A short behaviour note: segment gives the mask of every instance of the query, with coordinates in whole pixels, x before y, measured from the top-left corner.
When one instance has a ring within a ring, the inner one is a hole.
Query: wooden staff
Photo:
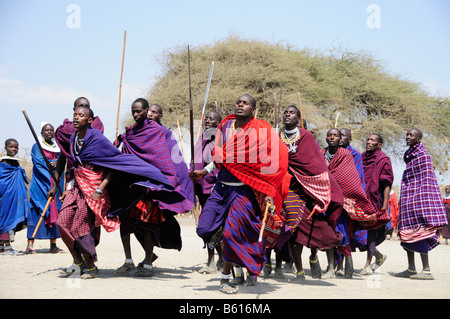
[[[337,127],[338,122],[338,118],[340,113],[338,112],[337,111],[335,122],[335,126],[333,127],[337,128],[338,126]]]
[[[49,197],[45,207],[41,215],[37,225],[36,226],[31,239],[34,239],[42,221],[50,204],[53,199],[53,197]]]
[[[298,92],[298,100],[300,115],[301,124],[301,128],[304,128],[303,117],[303,115],[301,103],[300,92]]]
[[[190,126],[190,131],[191,153],[191,169],[194,170],[195,166],[195,161],[194,156],[195,158],[194,149],[194,131],[193,108],[192,95],[191,78],[190,57],[190,53],[189,44],[188,47],[188,64],[189,86],[189,104]],[[192,181],[193,185],[194,197],[193,195],[194,203],[194,207],[195,209],[196,205],[195,184],[194,180]],[[196,225],[198,224],[197,218],[195,212],[194,214]]]
[[[316,208],[313,208],[312,212],[310,214],[307,218],[309,220],[315,212],[316,210]]]
[[[119,119],[120,109],[121,97],[122,81],[123,75],[124,59],[125,55],[126,39],[126,29],[124,32],[123,55],[122,58],[121,73],[120,77],[119,96],[118,107],[117,116],[116,133],[115,146],[117,146],[118,142],[118,137]]]
[[[278,135],[278,108],[277,103],[276,94],[274,91],[274,105],[275,121],[275,130]]]
[[[263,234],[265,227],[266,222],[269,208],[272,206],[269,202],[268,203],[267,201],[265,210],[262,224],[259,236],[258,242],[262,242]]]
[[[184,149],[182,137],[181,132],[179,121],[178,119],[177,122],[177,123],[179,135],[181,146],[183,157],[186,163],[186,159]]]
[[[29,118],[26,111],[23,108],[22,113],[23,113],[29,127],[35,140],[36,144],[37,144],[41,154],[47,166],[49,172],[51,176],[56,184],[58,191],[59,191],[61,195],[63,192],[62,192],[58,182],[59,182],[56,178],[53,171],[53,168],[45,155],[40,142],[37,136]]]

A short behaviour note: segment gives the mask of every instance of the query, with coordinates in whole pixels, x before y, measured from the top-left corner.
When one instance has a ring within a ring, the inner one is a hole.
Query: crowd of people
[[[56,243],[60,237],[72,257],[72,264],[62,272],[69,276],[76,268],[83,278],[99,278],[96,248],[100,241],[101,227],[108,232],[119,230],[124,252],[124,263],[114,272],[119,276],[132,272],[141,277],[154,276],[155,248],[182,250],[181,228],[175,216],[191,212],[198,200],[201,210],[196,225],[197,235],[203,240],[207,253],[207,263],[199,272],[220,271],[220,292],[236,294],[238,285],[254,286],[261,273],[265,275],[272,273],[271,252],[276,256],[275,276],[282,276],[282,261],[295,266],[296,276],[293,282],[301,284],[305,281],[302,253],[305,246],[311,252],[308,259],[312,277],[329,279],[339,275],[351,279],[354,272],[352,256],[357,251],[366,252],[367,258],[360,275],[368,275],[385,262],[387,255],[378,248],[394,228],[407,257],[407,269],[396,276],[414,279],[433,279],[427,254],[439,244],[440,235],[449,239],[448,219],[450,215],[450,185],[442,198],[429,154],[422,142],[422,132],[415,127],[406,131],[406,143],[409,147],[404,156],[406,167],[402,179],[399,201],[392,189],[394,174],[390,158],[382,151],[384,140],[380,134],[372,133],[367,138],[365,151],[361,153],[351,146],[352,138],[351,129],[330,128],[326,135],[327,147],[321,149],[314,137],[307,129],[300,110],[294,105],[287,106],[282,114],[283,128],[278,135],[268,122],[256,117],[257,101],[245,93],[237,99],[233,113],[223,118],[218,111],[206,113],[203,132],[195,143],[193,163],[187,164],[172,132],[161,123],[163,111],[161,106],[140,98],[131,103],[131,114],[135,122],[112,142],[103,135],[103,124],[93,111],[86,97],[75,99],[72,120],[67,119],[56,129],[49,123],[42,123],[40,141],[32,147],[33,172],[30,184],[17,156],[19,144],[13,137],[5,141],[6,155],[0,159],[0,248],[2,254],[19,253],[11,247],[16,232],[27,228],[28,244],[23,254],[35,254],[34,240],[50,240],[50,253],[62,252]],[[145,259],[136,265],[132,257],[130,234],[134,234],[145,253]],[[327,266],[323,274],[317,255],[320,250],[326,252]],[[416,252],[421,258],[423,271],[417,271],[414,261]]]

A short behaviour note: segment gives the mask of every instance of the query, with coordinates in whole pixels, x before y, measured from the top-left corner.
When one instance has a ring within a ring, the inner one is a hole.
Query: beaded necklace
[[[288,130],[284,129],[281,135],[282,142],[289,146],[289,152],[291,152],[295,154],[297,150],[297,147],[296,142],[300,139],[301,135],[297,126],[296,128],[292,130]],[[288,134],[293,134],[289,137]]]

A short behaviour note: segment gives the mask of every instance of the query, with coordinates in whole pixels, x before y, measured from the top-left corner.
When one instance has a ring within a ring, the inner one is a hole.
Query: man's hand
[[[189,174],[190,178],[195,181],[199,180],[204,177],[208,173],[206,169],[201,169],[203,170],[198,170],[190,171]]]

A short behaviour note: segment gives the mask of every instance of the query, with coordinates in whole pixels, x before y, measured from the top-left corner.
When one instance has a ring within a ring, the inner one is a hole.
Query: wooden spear
[[[186,163],[186,159],[184,149],[182,137],[179,121],[178,119],[177,122],[177,123],[179,135],[181,145],[181,149],[182,151],[183,157]]]
[[[267,218],[269,208],[272,206],[268,201],[266,204],[266,206],[263,219],[262,224],[260,231],[258,242],[262,242],[263,237],[263,233],[264,231]]]
[[[34,239],[42,221],[45,215],[47,210],[48,210],[50,204],[53,199],[53,197],[49,197],[45,207],[36,226],[31,238],[32,239]]]
[[[195,166],[195,161],[194,156],[195,158],[194,149],[194,129],[193,108],[192,95],[191,78],[190,57],[190,53],[189,44],[188,47],[188,64],[189,86],[189,104],[190,126],[190,131],[191,153],[191,169],[194,170]],[[194,203],[194,211],[195,209],[196,205],[195,186],[195,182],[194,180],[192,181],[193,185],[194,197],[193,195]],[[194,214],[196,225],[198,224],[197,217],[195,213],[195,211]]]
[[[338,127],[337,123],[338,125],[338,118],[340,113],[338,112],[337,111],[335,122],[335,126],[333,127],[337,128]]]
[[[120,107],[121,99],[122,81],[123,75],[124,59],[125,55],[126,39],[126,33],[127,31],[125,29],[124,34],[123,53],[122,59],[121,72],[120,78],[119,95],[118,107],[117,116],[116,133],[115,146],[117,146],[118,140],[118,135],[119,121]]]
[[[301,124],[301,128],[304,128],[303,115],[301,103],[300,92],[298,92],[298,100],[300,115]]]

